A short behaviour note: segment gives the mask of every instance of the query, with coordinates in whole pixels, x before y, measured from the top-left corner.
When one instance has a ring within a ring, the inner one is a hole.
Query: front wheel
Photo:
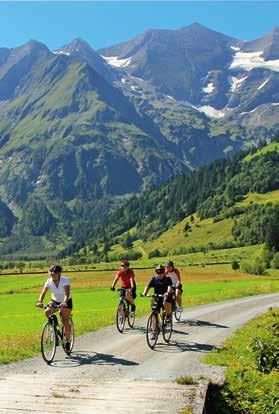
[[[46,363],[50,364],[53,360],[55,356],[56,350],[56,334],[55,329],[52,323],[48,322],[47,321],[43,328],[41,335],[41,350],[42,356]]]
[[[135,321],[135,312],[133,311],[131,315],[131,307],[129,304],[128,309],[128,319],[127,317],[129,327],[132,328],[133,328]]]
[[[162,325],[162,332],[165,342],[169,343],[170,339],[171,339],[173,327],[172,326],[172,314],[168,315],[164,314],[163,316]]]
[[[126,313],[125,305],[122,303],[121,302],[118,306],[116,314],[116,324],[117,328],[120,333],[123,333],[125,325]]]
[[[177,311],[177,310],[176,308],[174,312],[174,316],[176,320],[176,321],[180,321],[181,317],[181,313],[182,315],[181,311]]]
[[[70,327],[70,345],[68,349],[67,350],[65,343],[66,345],[66,340],[64,332],[65,330],[63,325],[62,329],[62,344],[64,352],[68,355],[72,352],[74,344],[75,336],[74,327],[74,323],[71,317],[69,321]]]
[[[155,313],[151,313],[151,314],[148,319],[147,323],[146,334],[146,338],[148,346],[152,349],[155,347],[158,340],[159,333],[158,320],[158,315]]]

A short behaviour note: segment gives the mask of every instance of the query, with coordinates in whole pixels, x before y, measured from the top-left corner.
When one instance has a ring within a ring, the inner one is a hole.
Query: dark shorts
[[[178,289],[181,294],[183,292],[182,285],[182,284],[177,285],[179,286],[172,286],[172,287],[175,293],[176,289],[177,291]]]
[[[172,303],[172,297],[169,295],[168,295],[163,298],[161,297],[157,298],[153,298],[151,302],[152,308],[152,310],[157,310],[159,313],[162,307],[163,308],[164,303]]]
[[[121,288],[120,292],[119,290],[120,296],[121,297],[125,297],[127,288]],[[136,292],[136,288],[132,288],[131,290],[131,294],[134,300],[137,297]]]
[[[72,298],[69,298],[66,304],[67,304],[67,308],[72,310],[73,308]],[[62,302],[58,302],[54,300],[52,300],[50,301],[56,304],[56,305],[60,305]]]

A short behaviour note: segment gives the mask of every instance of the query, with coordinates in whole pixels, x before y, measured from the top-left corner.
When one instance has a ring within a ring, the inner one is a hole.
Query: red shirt
[[[131,288],[131,283],[130,279],[135,277],[134,273],[132,269],[127,269],[129,270],[125,271],[121,269],[117,272],[117,276],[121,279],[121,287],[124,288]]]

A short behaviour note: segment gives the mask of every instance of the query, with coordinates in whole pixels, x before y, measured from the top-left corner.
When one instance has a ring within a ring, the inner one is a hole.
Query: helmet
[[[129,266],[129,261],[125,259],[122,259],[121,262],[121,266]]]
[[[165,272],[165,267],[162,265],[157,265],[155,268],[155,270],[157,274],[161,274]]]
[[[174,267],[174,262],[170,260],[166,263],[166,265],[164,266],[169,267]]]
[[[60,273],[62,270],[62,266],[61,266],[58,264],[52,264],[49,268],[49,270],[48,270],[50,274]]]

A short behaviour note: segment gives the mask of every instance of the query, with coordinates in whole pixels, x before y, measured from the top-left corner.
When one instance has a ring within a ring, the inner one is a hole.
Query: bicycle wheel
[[[147,323],[146,334],[146,338],[148,346],[153,350],[158,340],[159,333],[158,322],[158,316],[157,314],[152,312],[149,317]]]
[[[117,328],[120,333],[123,333],[125,325],[126,313],[125,305],[123,303],[119,303],[116,314],[116,324]]]
[[[128,316],[127,318],[129,327],[132,328],[133,328],[135,321],[135,312],[132,313],[132,316],[131,313],[130,309],[131,307],[129,304],[128,307]]]
[[[43,328],[41,336],[41,351],[43,359],[49,364],[53,361],[56,351],[56,334],[54,326],[49,322],[46,322]]]
[[[172,326],[172,314],[171,314],[168,316],[164,314],[162,318],[162,332],[164,340],[168,343],[170,341],[172,334],[173,327]]]
[[[74,344],[75,336],[74,327],[74,323],[72,319],[72,318],[69,319],[70,329],[71,327],[70,336],[70,346],[69,350],[66,350],[65,343],[66,343],[66,339],[64,333],[64,325],[62,328],[62,344],[64,352],[68,355],[72,352]]]

